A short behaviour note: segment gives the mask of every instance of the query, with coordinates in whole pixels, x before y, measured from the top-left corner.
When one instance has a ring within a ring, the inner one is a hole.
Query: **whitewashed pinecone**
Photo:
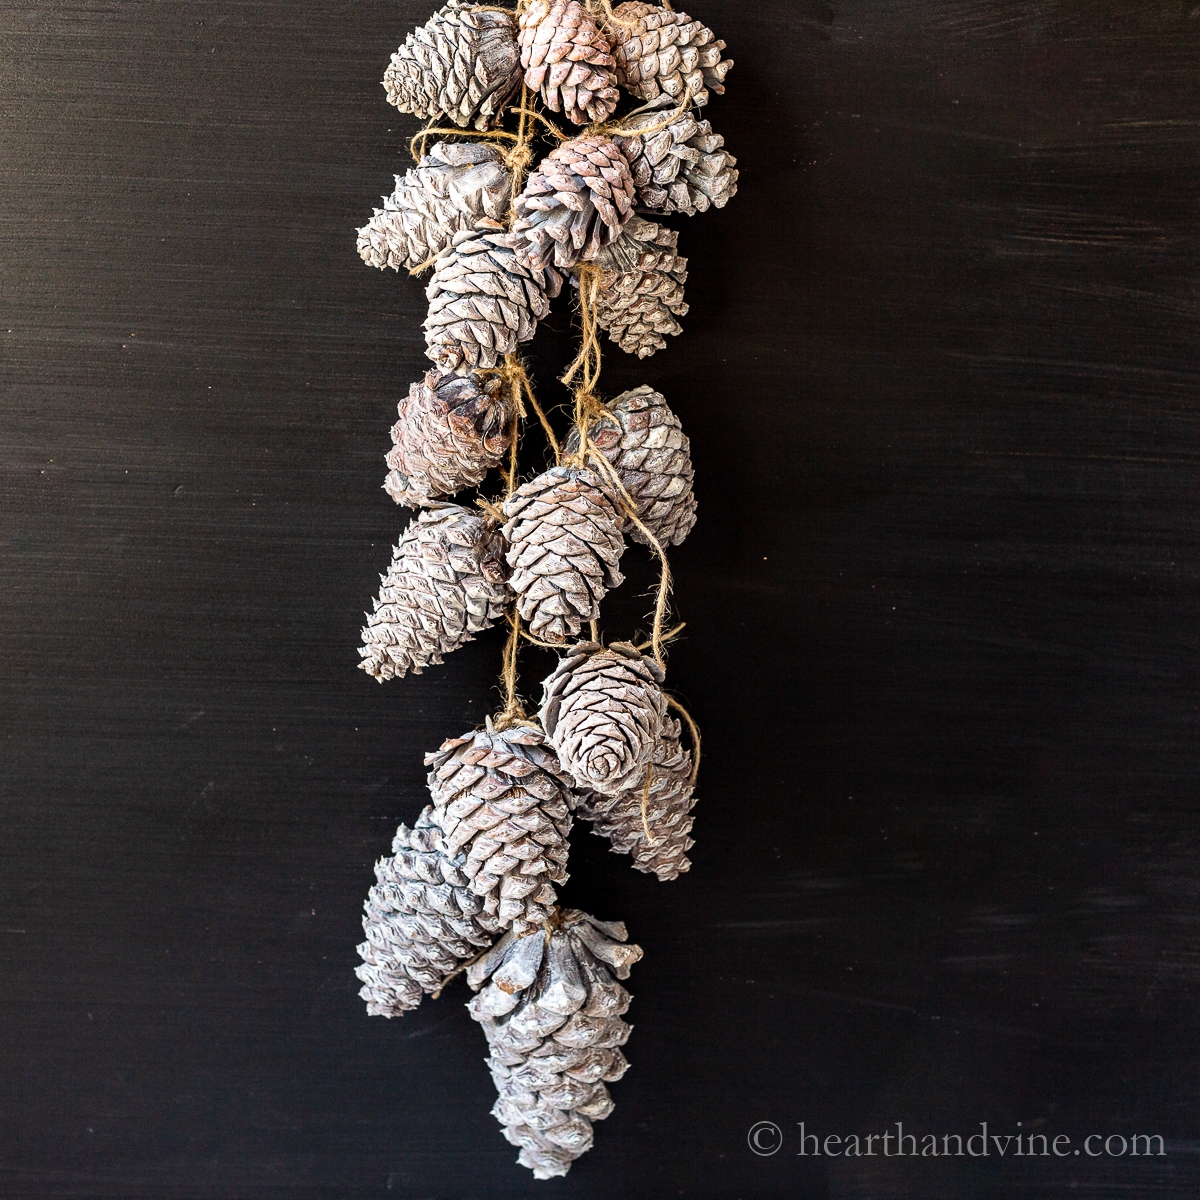
[[[579,467],[556,466],[520,487],[504,502],[506,557],[512,571],[509,584],[518,597],[518,609],[534,637],[556,644],[578,634],[583,623],[598,618],[600,601],[608,591],[624,582],[617,566],[625,548],[620,515],[595,474]]]
[[[595,259],[604,247],[619,238],[623,225],[634,213],[634,181],[625,156],[609,138],[601,135],[586,135],[561,144],[538,165],[515,202],[514,245],[520,261],[535,268],[551,262],[566,270],[580,261]]]
[[[596,642],[580,642],[567,649],[553,672],[543,682],[543,696],[539,718],[563,770],[579,788],[614,796],[643,784],[658,745],[666,718],[667,702],[661,687],[665,673],[653,658],[644,655],[628,642],[618,642],[606,647]]]
[[[690,457],[690,441],[682,432],[681,424],[660,393],[645,385],[616,397],[605,406],[606,414],[589,425],[589,438],[616,470],[622,485],[635,504],[638,518],[661,544],[680,545],[695,525],[697,504],[693,491],[694,472]],[[566,457],[579,451],[579,430],[573,425],[563,450]],[[622,532],[648,546],[647,538],[632,521],[626,520]],[[604,484],[615,501],[615,492],[606,478]]]
[[[469,985],[479,993],[467,1005],[472,1017],[481,1024],[489,1044],[488,1064],[500,1097],[492,1110],[509,1142],[520,1149],[518,1163],[532,1170],[537,1180],[566,1175],[572,1163],[593,1145],[593,1122],[609,1116],[614,1106],[605,1084],[621,1079],[628,1065],[620,1049],[627,1041],[632,1028],[620,1018],[627,1010],[632,996],[617,980],[628,979],[631,965],[643,956],[641,948],[628,943],[625,925],[600,921],[576,910],[562,909],[557,914],[548,937],[540,931],[522,938],[510,931],[466,971]]]
[[[441,253],[460,229],[471,228],[481,217],[504,220],[510,202],[512,177],[494,147],[478,143],[440,143],[436,144],[405,177],[395,176],[396,189],[367,225],[358,230],[358,251],[366,264],[382,269],[416,268]]]
[[[587,8],[576,0],[533,0],[519,18],[519,45],[526,86],[539,93],[551,111],[562,112],[575,124],[599,123],[609,119],[619,100],[611,43]]]
[[[450,857],[441,830],[432,821],[432,807],[426,807],[411,830],[401,823],[394,838],[391,857],[379,860],[374,868],[377,880],[364,904],[363,927],[367,940],[356,948],[364,962],[355,971],[363,985],[359,994],[367,1002],[368,1015],[398,1016],[418,1006],[423,994],[435,992],[458,967],[502,932],[499,922],[484,912],[483,902],[471,889],[463,868],[465,856]]]
[[[653,758],[648,796],[643,786],[630,789],[613,796],[581,791],[577,815],[592,822],[595,834],[609,839],[613,853],[632,853],[634,869],[658,876],[660,881],[673,880],[692,866],[685,853],[695,844],[689,835],[693,824],[692,810],[696,801],[691,783],[692,757],[680,742],[680,722],[667,718]],[[653,840],[646,840],[647,826]]]
[[[516,26],[512,13],[480,10],[456,0],[449,0],[426,24],[408,35],[404,45],[393,55],[383,81],[390,102],[400,110],[427,119],[446,116],[461,128],[473,123],[476,129],[484,130],[496,125],[521,79],[520,53],[516,40]]]
[[[474,892],[483,898],[485,912],[521,932],[547,923],[557,898],[553,884],[565,882],[573,793],[540,729],[523,725],[496,732],[490,720],[486,729],[445,741],[439,750],[425,757],[435,820],[444,832],[450,853],[465,853],[464,871]]]
[[[362,636],[360,667],[379,681],[421,673],[426,666],[443,662],[442,656],[460,647],[502,617],[510,596],[506,580],[502,538],[489,518],[460,506],[445,504],[424,509],[405,531],[397,547]]]
[[[613,9],[616,21],[608,24],[607,31],[612,39],[618,83],[643,100],[655,100],[662,92],[678,102],[691,87],[691,102],[697,106],[707,105],[710,90],[719,95],[724,93],[723,80],[733,64],[732,60],[721,60],[726,43],[716,39],[712,31],[682,11],[669,11],[658,5],[629,0]]]
[[[436,499],[479,484],[490,469],[498,465],[511,444],[509,391],[498,376],[448,373],[435,369],[428,372],[422,381],[412,384],[408,395],[398,406],[400,419],[391,430],[393,448],[385,459],[390,470],[383,487],[397,503],[420,508]]]
[[[636,131],[655,127],[663,118],[663,109],[672,107],[669,97],[664,96],[622,121],[622,133],[614,135],[614,140],[628,159],[636,186],[638,205],[653,212],[695,214],[711,207],[722,208],[737,191],[736,159],[723,149],[725,139],[713,133],[710,123],[685,113],[657,132],[644,134]]]
[[[438,258],[426,294],[431,306],[424,324],[428,356],[446,371],[494,367],[502,357],[534,337],[538,322],[549,312],[549,300],[559,294],[563,279],[553,267],[531,268],[518,263],[514,250],[514,237],[499,222],[482,218],[472,230],[461,230]]]

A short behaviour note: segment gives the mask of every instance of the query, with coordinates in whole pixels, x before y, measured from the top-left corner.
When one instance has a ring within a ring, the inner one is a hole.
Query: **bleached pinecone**
[[[521,262],[536,267],[552,262],[564,270],[583,260],[595,259],[605,246],[615,241],[634,210],[634,182],[626,158],[609,138],[599,135],[586,135],[561,144],[532,172],[521,195],[515,200],[514,246]]]
[[[442,656],[460,647],[502,617],[510,595],[506,581],[502,538],[489,518],[460,506],[445,504],[424,509],[405,531],[397,547],[362,636],[361,668],[380,681],[420,673],[426,666],[443,662]]]
[[[385,459],[390,470],[384,486],[389,495],[398,503],[420,508],[435,499],[479,484],[490,469],[500,463],[511,442],[509,393],[499,376],[461,375],[433,369],[419,382],[411,385],[409,394],[398,406],[400,419],[391,430],[393,448]]]
[[[389,101],[401,111],[426,119],[445,116],[464,128],[473,122],[476,129],[485,130],[496,124],[521,80],[520,52],[516,40],[516,25],[511,13],[480,10],[456,0],[449,0],[426,24],[408,35],[404,45],[393,55],[383,81]]]
[[[610,797],[594,792],[581,792],[577,814],[592,822],[594,834],[609,838],[614,853],[632,853],[634,869],[656,875],[660,881],[673,880],[692,866],[685,853],[695,844],[689,836],[693,822],[691,811],[696,802],[691,782],[692,756],[680,743],[680,722],[667,718],[653,758],[648,796],[643,784]],[[653,841],[646,839],[647,826]]]
[[[369,1015],[398,1016],[418,1006],[424,993],[435,993],[450,974],[503,931],[498,921],[483,911],[483,902],[471,889],[463,868],[465,856],[450,857],[441,831],[432,820],[432,807],[426,807],[411,830],[401,823],[393,840],[392,855],[375,863],[376,882],[365,901],[363,925],[367,940],[357,947],[363,962],[356,970]]]
[[[540,720],[561,766],[578,788],[613,796],[643,785],[662,733],[668,704],[661,688],[665,673],[655,660],[642,654],[630,643],[618,642],[606,647],[596,642],[581,642],[567,649],[554,671],[544,680]]]
[[[505,501],[503,535],[509,547],[505,556],[512,570],[509,584],[518,597],[518,610],[536,639],[559,644],[578,634],[584,622],[597,619],[602,596],[624,582],[617,566],[625,548],[620,516],[594,473],[578,467],[556,466],[520,487]]]
[[[645,385],[616,397],[605,406],[607,414],[589,425],[589,438],[613,466],[630,498],[635,502],[638,517],[662,545],[682,543],[695,524],[697,504],[693,491],[694,472],[690,457],[690,441],[682,432],[681,424],[660,393]],[[572,426],[563,454],[568,457],[579,452],[579,430]],[[637,526],[627,519],[622,531],[643,544],[650,544]]]
[[[367,225],[358,230],[358,251],[366,264],[379,268],[416,268],[442,252],[459,230],[473,227],[478,218],[504,219],[510,202],[512,177],[494,147],[478,143],[441,143],[436,144],[405,177],[395,176],[396,189]]]
[[[707,105],[710,89],[719,95],[724,93],[724,78],[733,64],[732,60],[721,60],[726,43],[716,39],[712,31],[683,12],[667,10],[658,5],[628,0],[614,9],[615,20],[606,27],[612,39],[618,83],[643,100],[653,100],[664,93],[678,102],[691,87],[691,102],[697,106]]]
[[[636,186],[638,205],[653,212],[695,214],[711,207],[722,208],[737,191],[736,158],[724,151],[724,138],[713,133],[710,123],[684,113],[658,132],[642,134],[638,129],[651,129],[663,120],[663,110],[671,107],[670,97],[664,96],[622,121],[622,133],[614,135],[614,140],[628,159]]]
[[[426,294],[431,306],[424,324],[428,356],[446,371],[494,367],[502,357],[533,337],[539,320],[549,312],[549,300],[560,293],[563,279],[552,266],[533,268],[520,264],[514,252],[514,237],[498,222],[485,218],[476,223],[474,230],[461,230],[438,258]]]
[[[450,854],[465,853],[464,871],[474,892],[483,899],[485,913],[521,931],[545,925],[557,898],[553,884],[565,882],[574,795],[540,729],[519,725],[497,732],[489,719],[487,729],[446,741],[439,750],[426,756],[435,821],[443,829]]]
[[[557,913],[548,937],[540,931],[524,938],[510,931],[466,971],[469,985],[479,993],[467,1005],[472,1017],[481,1024],[489,1044],[488,1064],[500,1097],[492,1110],[509,1142],[520,1149],[518,1163],[532,1170],[537,1180],[566,1175],[573,1161],[592,1147],[592,1122],[608,1117],[614,1106],[605,1084],[620,1079],[629,1066],[619,1047],[627,1042],[631,1027],[621,1019],[632,997],[617,980],[627,980],[631,965],[643,956],[641,948],[628,943],[624,924],[599,921],[577,910],[563,909]]]
[[[612,47],[608,38],[582,3],[577,0],[534,0],[519,18],[519,45],[525,83],[532,90],[539,91],[551,112],[562,112],[575,124],[599,123],[609,119],[619,100]]]

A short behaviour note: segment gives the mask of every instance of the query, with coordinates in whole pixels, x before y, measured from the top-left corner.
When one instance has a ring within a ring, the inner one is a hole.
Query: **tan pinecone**
[[[637,205],[654,212],[694,214],[712,207],[722,208],[737,191],[736,159],[723,150],[724,138],[713,133],[709,122],[696,119],[686,112],[655,133],[642,134],[637,130],[654,128],[663,118],[663,109],[671,109],[671,100],[664,96],[622,121],[622,132],[613,138],[629,161],[637,191]]]
[[[486,729],[445,741],[439,750],[426,756],[429,788],[434,804],[433,818],[445,833],[448,852],[466,854],[463,870],[474,892],[484,900],[484,912],[521,932],[547,923],[557,896],[552,884],[565,882],[573,793],[541,731],[531,726],[514,726],[498,733],[489,721]]]
[[[562,112],[575,124],[600,123],[606,121],[615,109],[619,99],[611,43],[585,6],[576,0],[534,0],[519,18],[520,55],[526,86],[538,92],[552,112]]]
[[[418,383],[411,384],[409,395],[398,405],[400,419],[391,430],[393,446],[386,459],[389,471],[384,488],[397,503],[420,508],[436,499],[479,484],[490,469],[498,465],[511,444],[509,391],[498,376],[448,373],[433,369]]]
[[[614,853],[631,853],[635,869],[658,877],[660,881],[673,880],[690,869],[691,864],[685,853],[695,844],[689,836],[693,822],[691,811],[696,802],[691,782],[692,756],[680,743],[680,722],[667,718],[653,758],[649,794],[645,794],[644,784],[609,797],[595,792],[581,792],[577,815],[592,822],[594,833],[609,839]],[[647,825],[653,841],[647,841]],[[645,822],[642,809],[645,798]]]
[[[733,64],[732,60],[721,60],[726,43],[717,39],[711,30],[682,11],[668,11],[660,6],[629,0],[613,9],[616,20],[607,26],[613,45],[618,83],[640,99],[650,101],[664,93],[679,102],[691,87],[691,103],[697,106],[707,105],[710,90],[719,95],[724,93],[724,78]]]
[[[643,785],[666,721],[667,702],[661,687],[665,673],[655,660],[642,654],[630,643],[618,642],[606,647],[596,642],[581,642],[567,649],[554,671],[544,680],[540,720],[562,768],[578,788],[613,796]]]
[[[642,948],[628,943],[624,924],[599,921],[577,910],[563,909],[557,912],[548,937],[540,931],[524,938],[510,931],[467,970],[468,983],[478,994],[467,1004],[471,1016],[482,1025],[490,1049],[488,1065],[500,1097],[492,1110],[507,1140],[521,1150],[517,1161],[542,1179],[565,1175],[574,1161],[592,1147],[592,1123],[610,1116],[614,1106],[605,1084],[619,1080],[629,1066],[619,1047],[626,1043],[632,1028],[622,1019],[632,996],[618,981],[628,978],[631,965],[642,957]]]
[[[518,597],[518,610],[534,637],[557,645],[578,634],[584,622],[597,619],[602,596],[624,581],[617,567],[625,546],[619,514],[593,472],[577,467],[557,466],[521,486],[505,501],[503,534],[509,548],[506,557],[512,571],[509,584]]]
[[[611,140],[602,135],[586,135],[561,144],[532,172],[521,195],[515,200],[514,245],[520,261],[536,268],[552,262],[561,269],[569,269],[581,260],[595,259],[604,247],[619,238],[623,225],[633,215],[634,183],[626,158]]]
[[[375,863],[376,882],[365,901],[363,925],[367,940],[357,947],[363,962],[356,970],[369,1015],[398,1016],[418,1006],[424,993],[435,993],[460,964],[491,943],[502,930],[498,921],[484,912],[483,902],[471,889],[463,870],[465,856],[450,857],[441,831],[432,820],[432,808],[427,805],[412,829],[400,824],[392,846],[392,856]]]
[[[459,230],[472,227],[479,218],[505,219],[510,201],[512,178],[494,147],[477,143],[442,143],[437,143],[405,177],[396,176],[396,189],[367,225],[358,230],[358,251],[366,264],[382,269],[416,268],[442,252]]]
[[[559,294],[563,279],[552,266],[529,268],[516,260],[514,238],[499,222],[482,218],[472,230],[460,230],[434,264],[434,274],[426,292],[431,307],[424,323],[428,357],[447,371],[494,367],[502,357],[534,337],[538,322],[549,312],[549,300]]]
[[[442,656],[468,642],[503,616],[510,594],[506,581],[502,538],[489,518],[460,506],[445,504],[424,509],[406,530],[396,548],[388,574],[381,576],[381,590],[362,633],[361,668],[380,681],[420,673],[426,666],[443,662]]]
[[[447,117],[461,128],[473,123],[476,129],[485,130],[497,124],[522,75],[513,13],[480,10],[456,0],[449,0],[426,24],[408,35],[404,45],[393,55],[383,81],[389,101],[400,110],[424,119]]]
[[[616,397],[605,406],[606,414],[589,426],[589,438],[614,467],[628,495],[635,502],[638,518],[662,545],[682,543],[695,524],[697,505],[693,491],[694,472],[690,457],[690,441],[682,432],[681,424],[661,394],[645,385]],[[566,457],[579,453],[579,428],[572,427],[563,451]],[[622,532],[648,546],[646,537],[631,521],[626,520]],[[605,480],[610,495],[615,499],[615,489]]]

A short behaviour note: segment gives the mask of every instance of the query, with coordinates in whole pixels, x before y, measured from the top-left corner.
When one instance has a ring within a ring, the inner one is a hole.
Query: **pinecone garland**
[[[655,100],[662,92],[678,102],[691,87],[691,101],[697,106],[707,105],[710,89],[719,95],[724,93],[724,78],[733,64],[732,60],[721,60],[726,43],[715,39],[712,31],[683,12],[666,10],[660,6],[628,0],[614,9],[615,20],[607,28],[612,38],[618,83],[643,101]]]
[[[526,86],[538,92],[552,112],[562,112],[575,124],[600,123],[609,119],[619,100],[611,43],[587,9],[577,0],[534,0],[519,18],[520,58]]]
[[[475,955],[480,947],[487,947],[502,930],[498,921],[484,912],[483,902],[471,889],[463,868],[465,856],[449,857],[441,830],[432,822],[432,808],[427,806],[412,829],[400,824],[392,846],[392,856],[375,863],[376,885],[369,890],[363,923],[366,940],[357,949],[364,962],[356,970],[369,1015],[398,1016],[418,1006],[424,993],[434,993],[463,962]]]
[[[563,770],[579,788],[613,796],[643,785],[661,736],[668,706],[661,688],[665,671],[629,643],[619,642],[605,647],[596,642],[582,642],[570,647],[543,685],[543,699],[539,715],[546,735],[556,752]]]
[[[459,230],[472,227],[482,217],[502,220],[507,213],[511,192],[512,178],[494,147],[477,143],[442,143],[436,144],[404,178],[396,176],[396,189],[367,225],[358,230],[358,253],[368,265],[383,269],[416,268],[442,252]]]
[[[589,427],[589,438],[614,467],[628,495],[635,502],[638,518],[662,545],[682,543],[695,524],[697,505],[693,492],[693,476],[689,439],[683,434],[679,418],[672,412],[662,395],[645,385],[616,397],[605,406],[607,412]],[[566,457],[579,453],[579,430],[573,426],[563,450]],[[649,544],[644,534],[628,519],[622,531],[643,544]]]
[[[429,664],[441,664],[443,655],[456,649],[501,618],[509,598],[502,555],[504,542],[491,522],[480,514],[455,505],[439,505],[422,511],[406,530],[394,552],[393,560],[362,634],[361,668],[380,681],[403,676],[410,670],[417,675]]]
[[[596,259],[603,247],[615,241],[634,210],[634,182],[626,158],[611,140],[601,135],[588,135],[563,143],[550,154],[529,177],[524,190],[515,202],[514,245],[520,261],[534,268],[550,263],[567,270],[582,260]]]
[[[593,1145],[592,1123],[610,1115],[614,1105],[605,1084],[621,1079],[628,1065],[619,1047],[625,1044],[632,1028],[620,1018],[628,1009],[631,996],[617,981],[628,978],[631,965],[643,956],[641,948],[628,943],[624,924],[599,921],[577,910],[559,910],[548,935],[521,937],[510,931],[467,970],[468,982],[478,993],[467,1005],[472,1017],[482,1025],[490,1050],[488,1064],[500,1097],[492,1110],[509,1142],[520,1148],[518,1163],[532,1170],[537,1180],[566,1175],[572,1163]]]
[[[459,231],[435,263],[433,277],[426,293],[431,308],[424,324],[428,356],[446,371],[495,367],[499,359],[533,337],[539,320],[549,312],[549,299],[558,296],[563,279],[551,266],[532,268],[521,265],[514,252],[514,237],[498,222],[485,218],[476,223],[475,229]]]
[[[452,495],[465,488],[477,486],[491,468],[499,464],[511,443],[510,419],[511,403],[508,391],[498,376],[462,375],[434,370],[429,371],[422,382],[411,384],[409,395],[398,405],[400,419],[391,430],[393,448],[385,458],[390,469],[384,488],[397,503],[420,508],[440,496]]]
[[[489,721],[487,729],[446,741],[439,750],[426,756],[435,821],[444,832],[449,853],[465,853],[464,871],[474,892],[484,900],[484,912],[521,932],[546,924],[557,896],[552,884],[565,882],[573,793],[541,731],[530,726],[516,726],[496,732]]]
[[[383,81],[390,102],[400,110],[427,120],[444,115],[464,128],[473,122],[476,129],[485,130],[496,124],[521,79],[520,57],[513,14],[476,8],[451,0],[424,25],[408,35],[404,45],[393,55]]]
[[[617,567],[625,546],[620,517],[595,473],[578,467],[556,466],[517,489],[505,502],[503,508],[507,521],[502,530],[509,547],[506,557],[512,571],[510,585],[518,598],[518,611],[536,638],[558,644],[579,633],[583,622],[598,618],[600,601],[607,592],[624,581]]]

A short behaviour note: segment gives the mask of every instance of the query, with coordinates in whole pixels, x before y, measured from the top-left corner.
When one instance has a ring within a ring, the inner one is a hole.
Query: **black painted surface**
[[[673,560],[687,636],[672,653],[671,681],[707,734],[693,873],[671,886],[639,876],[580,827],[565,901],[626,922],[647,955],[633,974],[631,1069],[592,1151],[563,1183],[534,1184],[488,1114],[493,1094],[463,986],[401,1021],[366,1019],[352,972],[370,863],[422,805],[420,753],[477,722],[494,696],[498,630],[423,676],[380,688],[354,669],[359,622],[403,519],[378,488],[396,398],[423,367],[420,284],[362,266],[352,233],[398,169],[415,122],[388,108],[377,82],[393,46],[429,11],[424,3],[34,3],[0,5],[0,253],[3,767],[0,851],[0,1193],[7,1197],[906,1197],[1195,1196],[1199,1190],[1200,817],[1197,813],[1197,326],[1200,315],[1200,12],[1188,3],[696,3],[738,63],[708,114],[741,160],[742,191],[728,209],[680,224],[691,268],[687,333],[646,364],[607,354],[605,390],[655,383],[683,416],[697,462],[702,523]],[[798,1158],[797,1121],[822,1134],[907,1132],[1069,1135],[1066,1157]],[[605,608],[610,638],[644,627],[651,568],[636,549],[629,582]],[[1168,1154],[1148,1159],[1074,1156],[1087,1134],[1162,1134]],[[532,355],[544,399],[570,349],[568,312],[560,303]],[[757,1159],[745,1135],[761,1119],[784,1128],[783,1152]],[[550,661],[533,650],[522,657],[528,693]]]

